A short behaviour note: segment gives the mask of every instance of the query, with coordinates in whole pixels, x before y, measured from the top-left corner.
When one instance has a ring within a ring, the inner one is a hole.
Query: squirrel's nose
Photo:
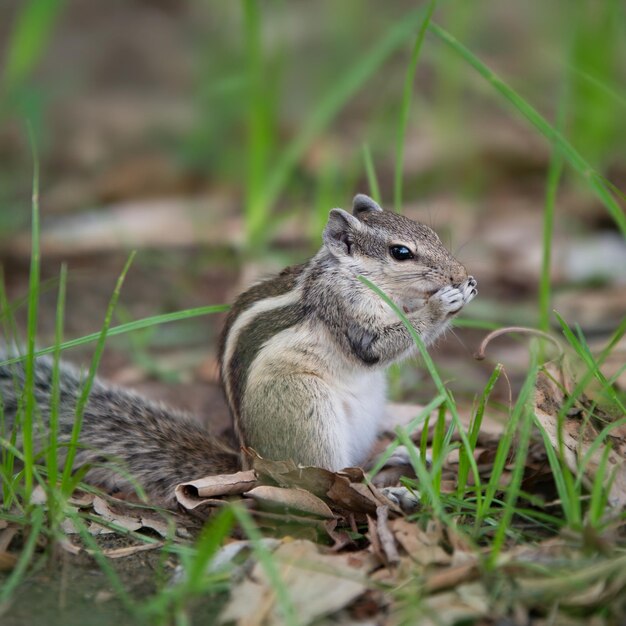
[[[459,268],[450,271],[449,276],[449,280],[452,285],[459,284],[463,282],[467,277],[467,271],[463,266],[459,266]]]

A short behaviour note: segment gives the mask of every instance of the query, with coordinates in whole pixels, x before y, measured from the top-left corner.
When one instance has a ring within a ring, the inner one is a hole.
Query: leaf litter
[[[392,493],[371,483],[361,468],[348,468],[339,472],[264,459],[252,450],[245,450],[250,469],[230,475],[204,477],[176,486],[175,497],[187,516],[164,513],[95,493],[75,492],[67,505],[83,515],[88,530],[94,537],[124,531],[137,538],[133,545],[103,549],[104,556],[114,559],[161,548],[168,537],[180,541],[194,536],[202,522],[231,501],[245,508],[262,530],[265,549],[271,553],[298,624],[307,625],[333,614],[333,623],[349,624],[375,617],[378,624],[455,624],[465,620],[492,625],[495,618],[512,619],[511,623],[542,624],[551,615],[559,615],[560,623],[585,624],[585,612],[610,602],[614,611],[626,609],[626,527],[622,512],[626,506],[626,425],[602,411],[600,398],[583,396],[570,400],[577,381],[559,359],[544,366],[537,377],[531,405],[537,422],[544,430],[548,441],[589,493],[600,471],[607,498],[607,524],[603,532],[587,527],[576,533],[531,523],[522,514],[514,517],[508,538],[494,562],[489,566],[490,543],[474,532],[461,511],[446,522],[435,519],[427,507],[411,511]],[[254,541],[237,539],[238,531],[216,554],[208,565],[210,572],[226,567],[233,582],[229,602],[220,615],[220,622],[250,626],[284,623],[284,601],[255,552]],[[544,442],[537,432],[529,447],[521,485],[528,506],[551,511],[557,491]],[[489,480],[502,436],[491,428],[478,434],[473,454],[482,481]],[[454,499],[461,460],[458,434],[453,433],[441,467],[441,492]],[[18,558],[11,545],[19,534],[15,525],[6,521],[0,531],[0,569],[12,570]],[[76,555],[83,550],[70,519],[61,525],[68,538],[58,543],[66,551]],[[411,434],[417,447],[425,443],[430,454],[435,434],[434,420]],[[514,469],[514,452],[510,452],[500,477],[498,499],[504,494]],[[410,481],[394,489],[406,490],[414,473],[408,465],[401,468]],[[186,578],[181,565],[170,583],[176,585]],[[32,499],[45,502],[45,493],[36,489]],[[407,619],[419,606],[419,622]],[[146,531],[151,541],[138,539]],[[485,528],[485,539],[495,531]],[[474,483],[470,472],[468,488]],[[564,405],[571,405],[562,417]]]

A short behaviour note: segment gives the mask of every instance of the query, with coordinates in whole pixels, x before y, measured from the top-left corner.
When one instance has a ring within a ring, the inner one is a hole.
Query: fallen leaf
[[[82,508],[92,506],[95,494],[83,491],[76,489],[68,500],[68,503],[75,507]]]
[[[491,615],[491,609],[488,594],[481,583],[473,583],[459,586],[452,591],[431,595],[425,600],[424,619],[420,622],[420,626],[450,626],[460,623],[474,623],[475,618]]]
[[[10,571],[14,568],[17,563],[18,559],[16,555],[4,551],[0,551],[0,571]]]
[[[9,525],[7,521],[6,523],[2,528],[2,532],[0,535],[0,552],[6,552],[18,531],[18,525]]]
[[[380,543],[385,556],[385,561],[390,564],[398,563],[400,559],[398,553],[394,536],[391,531],[388,524],[388,518],[389,510],[387,506],[379,506],[376,511],[377,515],[377,526],[376,528]]]
[[[479,577],[479,571],[476,559],[473,562],[451,567],[437,571],[429,575],[425,584],[425,588],[429,593],[433,593],[459,586],[460,584],[470,582]]]
[[[102,518],[129,531],[134,531],[138,530],[142,527],[142,523],[139,517],[118,513],[111,509],[107,503],[103,498],[97,496],[94,498],[93,505],[94,511]],[[97,533],[92,532],[95,530],[94,524],[90,530],[91,534],[102,534],[99,528]],[[105,532],[113,532],[111,529],[105,528]]]
[[[438,534],[429,534],[422,531],[416,523],[412,523],[402,518],[398,518],[389,523],[395,537],[398,542],[411,558],[421,565],[425,566],[432,564],[449,564],[452,557],[439,544]]]
[[[282,543],[273,553],[273,560],[283,583],[298,623],[303,626],[346,607],[367,589],[366,578],[371,562],[367,561],[358,569],[350,565],[349,556],[320,554],[318,546],[311,542],[298,540]],[[231,599],[218,619],[220,623],[233,622],[242,626],[281,625],[285,623],[277,593],[263,566],[257,562],[250,576],[232,589]]]
[[[273,461],[261,458],[253,453],[252,463],[260,481],[274,483],[282,487],[295,487],[305,489],[325,501],[332,508],[337,508],[341,512],[359,513],[363,514],[374,515],[378,506],[386,505],[395,513],[400,513],[399,508],[382,494],[375,486],[364,484],[365,474],[361,468],[346,468],[338,472],[332,472],[323,468],[311,467],[299,467],[290,461]]]
[[[106,590],[100,590],[94,595],[94,600],[96,604],[101,604],[109,601],[115,597],[115,595],[113,592]]]
[[[131,531],[147,528],[153,530],[164,537],[170,535],[170,527],[166,521],[158,512],[145,509],[131,508],[121,502],[108,503],[103,498],[96,496],[93,500],[93,509],[102,519]],[[108,534],[115,531],[105,525],[92,522],[89,529],[90,534],[94,535],[103,534]],[[66,532],[72,532],[71,520],[65,520],[69,523]]]
[[[216,475],[204,477],[197,480],[177,485],[175,489],[175,496],[179,503],[187,509],[193,509],[208,502],[217,496],[243,494],[259,484],[254,469],[230,474]]]
[[[160,542],[148,543],[144,543],[132,546],[129,546],[118,548],[101,550],[103,555],[109,558],[121,558],[141,552],[148,551],[160,548],[164,545],[164,542],[158,541]]]
[[[253,488],[244,495],[251,498],[264,507],[275,510],[288,510],[331,519],[334,515],[330,508],[319,498],[306,490],[298,488],[286,488],[264,485]]]

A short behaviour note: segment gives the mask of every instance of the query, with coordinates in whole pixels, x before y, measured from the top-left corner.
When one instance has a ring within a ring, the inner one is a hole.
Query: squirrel
[[[254,285],[238,297],[229,312],[220,338],[219,365],[223,388],[241,447],[253,448],[262,457],[337,470],[363,464],[370,454],[382,419],[386,397],[385,368],[416,353],[417,348],[407,328],[384,301],[357,278],[360,274],[379,286],[402,309],[425,344],[430,344],[445,331],[452,317],[477,295],[477,282],[447,250],[432,229],[396,213],[385,211],[367,195],[356,195],[351,213],[340,209],[331,209],[319,252],[309,260]],[[133,485],[140,485],[152,503],[174,508],[174,486],[201,476],[236,472],[246,465],[238,452],[212,435],[193,417],[95,379],[86,405],[74,469],[86,467],[85,481],[114,493],[134,491]],[[59,441],[69,442],[83,379],[77,369],[62,362],[59,377]],[[0,399],[6,429],[14,422],[25,377],[23,363],[0,366]],[[54,369],[50,358],[40,357],[35,366],[35,397],[43,425],[49,421]]]

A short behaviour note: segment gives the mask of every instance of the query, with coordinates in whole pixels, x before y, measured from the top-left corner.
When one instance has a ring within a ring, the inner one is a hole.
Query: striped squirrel
[[[417,352],[410,334],[388,305],[356,277],[363,275],[382,288],[405,313],[425,343],[430,345],[445,329],[453,316],[477,294],[476,283],[430,228],[395,213],[385,211],[369,197],[359,194],[354,198],[352,214],[341,209],[331,210],[319,252],[310,260],[256,284],[239,296],[229,312],[220,341],[219,363],[223,387],[241,445],[253,448],[263,457],[335,469],[362,464],[370,454],[383,414],[385,399],[385,368]],[[209,434],[198,420],[96,379],[86,406],[75,467],[90,466],[85,479],[113,492],[129,492],[135,480],[154,502],[173,507],[173,486],[204,475],[235,472],[243,467],[238,453]],[[59,440],[69,441],[76,404],[82,381],[78,370],[63,364],[60,375]],[[6,424],[11,424],[17,410],[19,391],[25,381],[22,364],[0,366],[0,392]],[[52,361],[43,357],[37,360],[35,393],[44,424],[49,416],[52,388]]]

